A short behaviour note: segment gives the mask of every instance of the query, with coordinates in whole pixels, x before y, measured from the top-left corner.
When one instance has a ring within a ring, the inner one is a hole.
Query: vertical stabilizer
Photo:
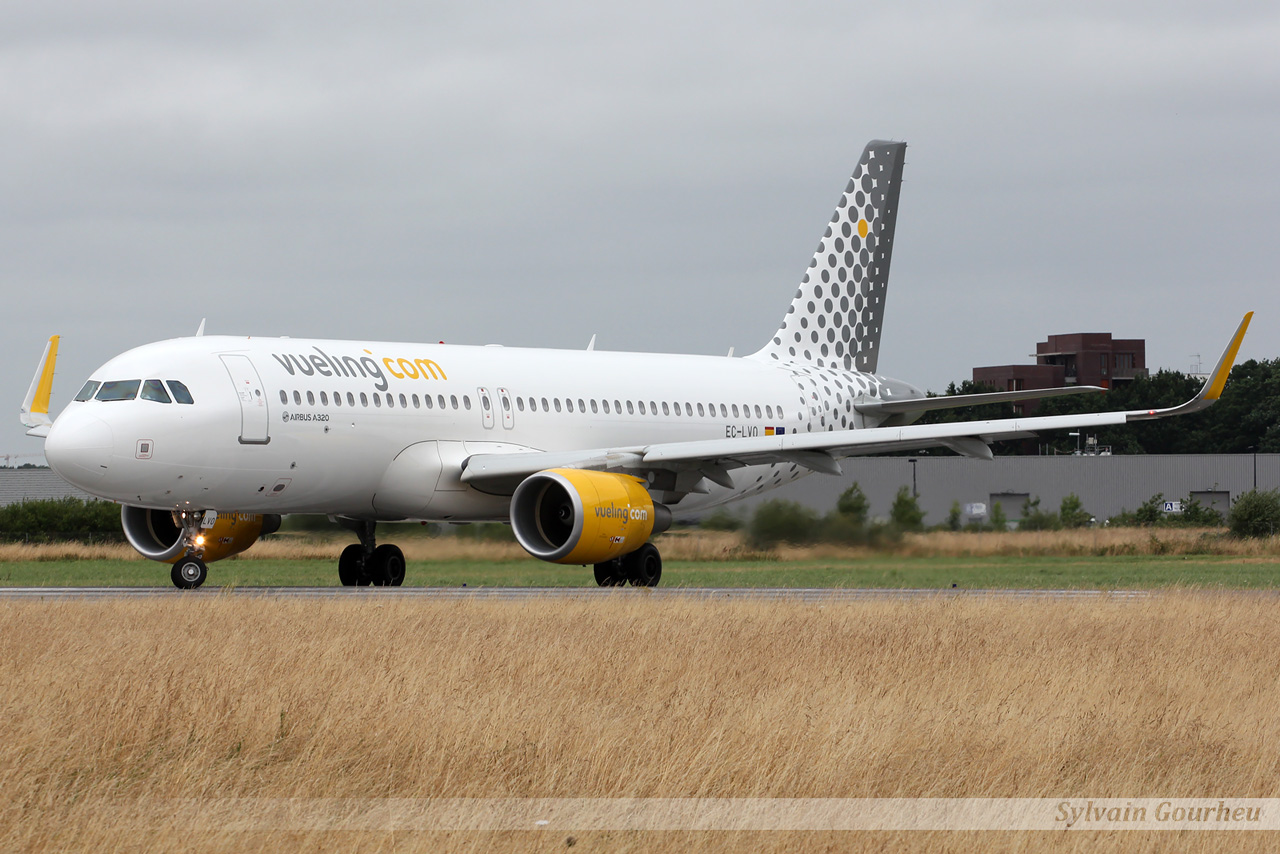
[[[819,245],[780,329],[769,343],[754,355],[758,357],[869,372],[876,372],[905,149],[906,144],[874,140],[867,145]]]

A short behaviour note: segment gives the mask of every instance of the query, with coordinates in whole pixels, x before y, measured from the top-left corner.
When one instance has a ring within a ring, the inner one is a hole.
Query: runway
[[[574,600],[615,599],[733,601],[788,601],[817,603],[874,600],[920,600],[946,598],[974,598],[1039,600],[1142,600],[1157,595],[1151,590],[992,589],[798,588],[531,588],[527,587],[455,588],[411,587],[388,588],[352,587],[211,587],[185,591],[172,587],[110,587],[0,588],[0,600],[60,600],[166,598],[191,600],[221,597],[303,599],[330,599],[347,598],[361,600],[417,599],[470,601],[552,599]]]

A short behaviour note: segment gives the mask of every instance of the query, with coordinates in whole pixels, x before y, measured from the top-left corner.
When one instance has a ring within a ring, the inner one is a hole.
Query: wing
[[[630,447],[561,452],[533,452],[474,455],[466,460],[461,479],[483,490],[504,493],[514,488],[526,476],[548,468],[581,468],[619,472],[645,477],[653,488],[669,493],[666,501],[691,492],[707,492],[706,480],[732,489],[730,470],[744,466],[777,463],[798,464],[817,472],[840,474],[839,458],[943,446],[968,456],[991,459],[990,441],[1032,437],[1043,431],[1089,428],[1170,417],[1199,411],[1213,404],[1221,394],[1253,313],[1246,314],[1207,381],[1194,398],[1176,407],[1169,408],[861,429],[747,438],[705,440]]]

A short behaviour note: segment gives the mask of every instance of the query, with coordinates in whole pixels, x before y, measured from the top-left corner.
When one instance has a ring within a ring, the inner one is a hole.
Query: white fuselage
[[[362,518],[478,520],[507,518],[509,495],[485,494],[458,481],[463,462],[470,454],[642,447],[657,443],[745,437],[866,426],[851,405],[855,397],[875,398],[890,380],[866,374],[844,373],[848,394],[810,393],[792,367],[746,358],[347,341],[209,336],[166,341],[135,348],[107,362],[92,376],[93,381],[178,380],[190,390],[192,404],[144,399],[74,401],[52,427],[45,446],[50,462],[63,477],[92,494],[137,506],[265,513],[318,513]],[[401,504],[379,506],[379,493],[393,461],[406,449],[424,443],[439,466],[421,476],[422,505],[410,513]],[[689,495],[675,510],[688,511],[768,489],[803,476],[803,467],[780,464],[735,469],[732,489],[715,485],[708,494]]]

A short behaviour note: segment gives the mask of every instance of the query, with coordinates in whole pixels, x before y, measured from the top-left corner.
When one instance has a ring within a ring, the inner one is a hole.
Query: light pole
[[[1076,449],[1075,454],[1080,455],[1080,432],[1070,432],[1068,435],[1076,438]]]
[[[1248,450],[1252,453],[1253,459],[1253,490],[1257,492],[1257,449],[1256,445],[1250,447]]]
[[[916,474],[916,468],[917,458],[909,458],[908,462],[911,464],[912,470],[912,498],[918,498]]]

